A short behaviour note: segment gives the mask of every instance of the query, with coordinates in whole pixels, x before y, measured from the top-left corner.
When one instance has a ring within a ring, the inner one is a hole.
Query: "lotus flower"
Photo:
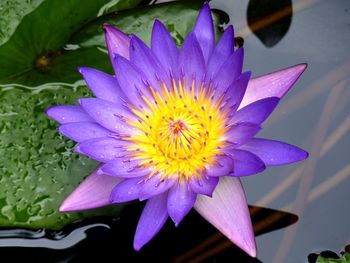
[[[78,105],[65,105],[53,106],[47,110],[48,116],[60,123],[59,132],[78,143],[74,150],[102,163],[64,202],[59,209],[63,212],[81,210],[139,199],[147,201],[138,223],[134,240],[134,248],[138,250],[154,237],[169,217],[177,226],[193,207],[206,219],[238,246],[251,256],[256,257],[256,245],[249,212],[240,177],[260,173],[268,166],[283,165],[302,160],[307,157],[307,153],[301,149],[283,142],[254,137],[261,129],[261,124],[270,114],[307,66],[302,64],[250,80],[250,72],[242,72],[243,48],[234,49],[234,32],[232,26],[228,27],[216,45],[213,22],[209,5],[205,3],[200,11],[193,30],[187,37],[179,50],[164,25],[158,19],[154,23],[150,48],[135,35],[128,36],[110,25],[104,25],[106,41],[115,77],[95,69],[84,67],[78,69],[96,98],[81,98]]]

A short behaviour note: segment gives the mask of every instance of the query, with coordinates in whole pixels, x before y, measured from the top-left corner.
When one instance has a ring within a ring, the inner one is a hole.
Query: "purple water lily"
[[[247,203],[239,177],[259,173],[269,166],[282,165],[302,160],[308,156],[306,152],[287,143],[254,137],[261,129],[261,124],[270,114],[305,69],[305,63],[250,80],[250,72],[242,73],[243,48],[234,49],[234,34],[232,26],[228,27],[216,45],[212,18],[209,5],[205,3],[199,14],[193,30],[187,37],[179,51],[164,25],[158,19],[154,23],[150,48],[134,35],[129,36],[109,25],[104,26],[109,56],[115,72],[115,77],[94,69],[85,67],[78,69],[96,98],[83,98],[79,100],[79,106],[71,105],[55,106],[48,109],[46,114],[61,124],[59,132],[77,142],[76,151],[100,162],[100,166],[64,201],[60,208],[62,212],[81,210],[138,199],[148,200],[138,223],[133,246],[137,251],[156,235],[169,217],[178,225],[192,207],[230,239],[234,243],[252,256],[256,257],[256,245]]]

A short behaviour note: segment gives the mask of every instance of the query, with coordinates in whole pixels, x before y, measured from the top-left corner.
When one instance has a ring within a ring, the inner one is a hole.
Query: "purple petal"
[[[94,121],[80,106],[70,105],[57,105],[59,106],[54,106],[50,107],[45,111],[48,116],[61,124],[67,123],[78,122],[94,122]]]
[[[197,197],[197,193],[193,192],[189,185],[186,183],[178,183],[173,186],[170,190],[168,194],[167,206],[169,215],[175,224],[177,226],[188,213],[192,208],[195,202]]]
[[[98,70],[91,68],[83,67],[79,67],[79,71],[83,76],[85,81],[93,93],[96,97],[102,99],[116,103],[120,103],[123,98],[125,99],[125,95],[120,88],[116,78],[110,75]]]
[[[113,190],[110,195],[110,202],[113,203],[119,203],[131,201],[137,199],[138,199],[139,195],[140,186],[139,182],[143,179],[141,178],[132,178],[130,179],[126,179],[117,185]]]
[[[168,74],[173,77],[178,78],[179,76],[177,67],[178,59],[179,54],[178,49],[173,39],[163,24],[159,20],[155,20],[152,33],[151,48],[153,52],[160,62],[162,63],[163,67]]]
[[[137,160],[126,160],[123,158],[118,158],[101,166],[100,170],[101,172],[102,173],[117,177],[126,178],[145,176],[151,174],[152,170],[149,168],[138,167],[141,161]]]
[[[246,91],[247,85],[249,81],[251,74],[251,72],[245,72],[236,80],[228,87],[222,100],[223,105],[221,109],[225,109],[229,110],[230,114],[229,117],[236,112],[236,110],[238,107]],[[216,93],[216,98],[220,98],[221,94],[221,90],[217,90]]]
[[[229,153],[232,157],[234,161],[234,165],[233,172],[231,172],[230,176],[246,176],[259,173],[266,169],[266,167],[264,163],[259,157],[252,153],[248,151],[235,149],[230,149]]]
[[[201,195],[199,195],[194,206],[197,212],[201,214],[204,218],[221,232],[230,240],[239,247],[251,256],[256,258],[256,246],[254,234],[247,203],[243,189],[241,184],[239,178],[229,177],[221,177],[220,181],[215,190],[212,198]]]
[[[191,88],[193,80],[195,81],[195,91],[199,92],[198,91],[201,84],[204,79],[205,69],[205,64],[202,52],[200,47],[198,41],[193,33],[190,33],[185,40],[181,49],[179,57],[180,74],[185,74],[186,86],[189,90]]]
[[[235,80],[241,76],[243,64],[243,58],[244,52],[243,48],[240,48],[236,51],[230,56],[227,59],[222,65],[215,76],[212,78],[213,86],[217,88],[217,93],[220,94],[228,89],[228,88],[234,81]]]
[[[121,88],[128,98],[131,103],[135,106],[141,108],[146,105],[141,96],[146,95],[149,99],[150,97],[146,91],[146,87],[148,87],[150,83],[146,83],[146,78],[143,74],[134,64],[122,57],[117,56],[114,61],[116,63],[117,67],[115,71],[116,73],[116,77]]]
[[[112,190],[121,180],[121,179],[101,174],[97,174],[95,171],[84,180],[64,201],[61,205],[59,209],[60,212],[65,212],[85,210],[99,207],[104,206],[110,204],[110,194]]]
[[[209,60],[207,67],[206,75],[208,79],[211,79],[216,75],[223,64],[233,52],[234,50],[234,31],[232,26],[229,26],[225,31],[222,36],[220,40],[216,46]]]
[[[112,65],[115,55],[119,55],[126,58],[127,59],[129,59],[129,54],[130,38],[124,33],[111,25],[105,24],[104,27],[106,44]]]
[[[159,81],[165,83],[169,88],[171,83],[168,77],[160,63],[151,50],[146,45],[142,40],[133,35],[131,38],[131,44],[130,42],[131,47],[130,52],[130,61],[136,65],[143,73],[143,74],[150,83],[151,86],[160,92],[160,88]]]
[[[267,98],[256,101],[248,105],[236,112],[232,119],[231,119],[229,123],[232,124],[243,122],[249,122],[254,123],[260,125],[273,111],[277,105],[280,99],[276,97],[269,97],[271,98]]]
[[[140,192],[139,199],[142,201],[156,195],[162,194],[175,184],[175,179],[173,178],[169,178],[161,179],[161,175],[157,174],[156,175],[152,175],[150,178],[144,179]]]
[[[261,129],[262,128],[258,125],[253,123],[241,122],[230,127],[230,128],[225,134],[225,136],[226,140],[236,145],[238,145],[242,144],[256,135]]]
[[[165,223],[168,217],[167,208],[167,193],[149,199],[142,213],[138,223],[134,239],[134,249],[138,251],[156,235]]]
[[[228,155],[221,155],[217,157],[217,160],[215,164],[209,165],[206,168],[205,175],[208,176],[218,177],[219,176],[225,176],[229,174],[233,171],[234,167],[234,160]]]
[[[287,164],[303,160],[308,157],[308,153],[305,151],[297,147],[283,142],[265,139],[253,138],[240,147],[240,148],[251,152],[258,156],[265,164],[270,166]]]
[[[211,11],[208,3],[205,3],[201,9],[198,16],[194,27],[193,32],[196,36],[200,45],[203,55],[205,61],[209,61],[208,60],[212,53],[214,48],[215,40],[215,36],[213,22],[211,14]]]
[[[123,141],[112,138],[97,138],[99,139],[94,139],[82,142],[76,146],[75,151],[86,155],[91,158],[104,163],[109,162],[117,158],[124,157],[127,152],[124,147],[124,146],[128,145],[128,142]]]
[[[128,135],[131,133],[138,131],[134,127],[130,126],[127,122],[127,120],[134,119],[135,117],[125,105],[112,103],[108,101],[96,98],[87,98],[83,99],[80,99],[79,102],[83,109],[97,122],[104,127],[119,134]]]
[[[202,194],[209,196],[212,196],[212,194],[215,188],[219,181],[219,177],[215,177],[203,176],[202,178],[198,178],[195,176],[194,176],[190,178],[189,182],[190,186],[195,193]]]
[[[249,82],[246,93],[243,99],[239,108],[241,108],[253,102],[264,98],[271,97],[275,97],[282,98],[286,94],[301,75],[307,67],[307,64],[301,64],[294,66],[278,71],[253,79]]]
[[[103,127],[96,123],[90,122],[78,122],[76,123],[68,123],[64,124],[59,127],[59,132],[66,136],[67,137],[77,142],[81,142],[92,139],[99,138],[107,137],[111,135],[111,132]]]

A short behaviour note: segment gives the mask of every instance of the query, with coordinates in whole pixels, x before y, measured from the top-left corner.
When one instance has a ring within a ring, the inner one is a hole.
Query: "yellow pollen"
[[[142,167],[151,166],[153,174],[158,173],[164,177],[177,177],[180,179],[188,179],[193,176],[201,176],[208,165],[212,165],[215,161],[216,156],[222,154],[221,149],[225,144],[224,134],[228,129],[226,125],[228,112],[222,111],[222,98],[213,99],[214,92],[211,87],[202,85],[196,93],[193,82],[191,89],[187,89],[182,81],[177,84],[173,79],[171,90],[163,84],[160,92],[151,87],[149,88],[151,96],[142,96],[147,106],[141,109],[131,108],[137,117],[138,115],[138,121],[129,121],[130,124],[142,132],[132,135],[127,139],[134,143],[127,148],[131,158],[140,160]]]

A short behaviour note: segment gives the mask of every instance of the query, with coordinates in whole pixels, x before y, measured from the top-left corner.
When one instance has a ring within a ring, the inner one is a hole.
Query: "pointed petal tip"
[[[240,248],[243,250],[250,256],[254,258],[258,257],[257,256],[257,251],[256,244],[254,241],[254,245],[246,248]]]
[[[253,229],[247,204],[244,192],[239,178],[233,177],[222,177],[214,192],[213,198],[209,198],[204,196],[199,196],[194,207],[206,220],[214,226],[236,245],[252,257],[256,257],[256,244]]]
[[[80,74],[83,74],[84,68],[85,67],[78,67],[77,69]]]
[[[145,245],[143,244],[142,243],[135,240],[134,241],[133,246],[135,251],[140,251],[140,249]]]
[[[69,209],[69,204],[68,206],[66,202],[67,198],[60,206],[59,208],[59,212],[63,213],[68,212],[72,211]]]
[[[51,106],[47,108],[46,108],[44,112],[45,114],[46,115],[51,118],[52,118],[51,113],[52,115],[52,108],[56,106]]]
[[[109,33],[110,31],[114,30],[121,31],[112,25],[108,23],[104,23],[102,26],[105,33]]]
[[[77,205],[78,202],[77,202],[79,198],[76,197],[78,196],[69,195],[61,204],[59,208],[59,212],[63,213],[70,212],[85,210],[91,209],[90,208],[87,204],[87,206],[81,205]]]

